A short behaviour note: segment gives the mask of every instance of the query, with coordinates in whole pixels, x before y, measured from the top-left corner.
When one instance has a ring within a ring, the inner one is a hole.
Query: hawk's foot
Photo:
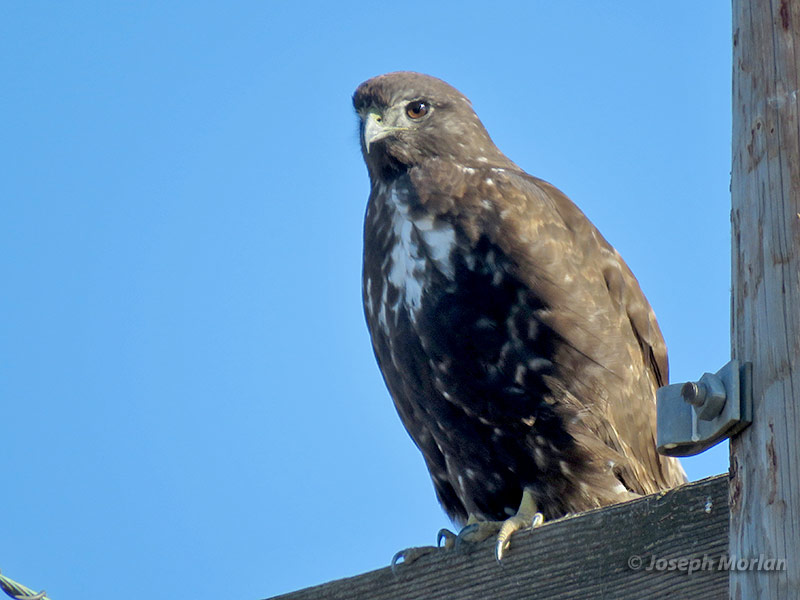
[[[458,547],[463,543],[478,543],[483,541],[498,534],[503,524],[503,521],[482,521],[470,519],[472,522],[468,522],[465,526],[459,533],[456,540],[456,547]]]
[[[512,534],[522,529],[528,528],[532,529],[541,525],[544,520],[542,513],[538,512],[536,504],[531,495],[528,491],[524,491],[520,506],[516,514],[505,521],[482,521],[470,513],[467,523],[457,535],[447,529],[441,529],[437,535],[437,546],[412,547],[397,552],[393,557],[391,563],[392,572],[397,575],[398,565],[411,563],[442,548],[449,550],[458,549],[465,543],[471,544],[481,542],[497,534],[495,554],[498,561],[502,561],[503,556],[510,546],[510,538]]]
[[[497,534],[503,523],[499,521],[480,521],[474,515],[470,515],[466,525],[456,534],[447,529],[440,530],[437,537],[437,544],[441,547],[448,549],[460,549],[464,543],[477,543],[485,540]]]
[[[398,575],[398,566],[401,564],[410,564],[422,557],[440,549],[434,546],[424,546],[422,547],[413,547],[404,549],[396,552],[391,561],[391,569],[394,575]]]
[[[527,528],[533,529],[541,525],[544,520],[542,513],[538,512],[536,503],[530,493],[526,490],[523,494],[519,509],[515,515],[503,522],[497,535],[497,540],[495,548],[495,554],[498,562],[502,561],[503,556],[510,546],[510,538],[512,534],[522,529]]]
[[[446,549],[451,549],[455,547],[458,542],[458,536],[451,531],[445,528],[443,528],[438,532],[437,537],[437,546],[442,547]]]
[[[437,546],[412,547],[398,551],[393,557],[391,563],[392,572],[397,576],[399,564],[409,564],[441,548],[448,550],[458,548],[463,541],[470,542],[478,542],[494,535],[499,529],[502,523],[480,522],[471,514],[468,523],[458,535],[445,528],[441,529],[437,535]],[[476,535],[472,534],[476,526],[484,527],[488,526],[486,535]]]

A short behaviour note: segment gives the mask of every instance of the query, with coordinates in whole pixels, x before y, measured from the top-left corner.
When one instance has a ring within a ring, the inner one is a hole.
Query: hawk
[[[678,461],[656,453],[655,389],[668,381],[667,351],[655,315],[627,264],[575,204],[554,186],[523,171],[495,146],[467,98],[442,80],[412,72],[395,72],[373,78],[359,85],[352,100],[360,121],[361,145],[371,184],[364,228],[363,299],[366,318],[377,361],[402,422],[423,455],[440,504],[455,523],[466,526],[458,537],[476,541],[497,533],[496,554],[500,560],[514,531],[551,519],[674,487],[687,481]]]

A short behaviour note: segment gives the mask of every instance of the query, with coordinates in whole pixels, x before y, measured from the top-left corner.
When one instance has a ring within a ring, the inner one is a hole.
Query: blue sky
[[[378,5],[295,2],[146,2],[4,3],[0,11],[0,367],[1,431],[0,570],[57,600],[77,597],[258,599],[384,566],[398,548],[433,543],[438,529],[449,524],[436,501],[422,459],[400,424],[373,358],[360,304],[361,228],[368,188],[349,97],[358,83],[376,74],[405,68],[443,77],[468,95],[498,146],[522,168],[563,188],[627,259],[654,307],[670,349],[672,381],[684,381],[719,368],[729,359],[730,6],[726,2],[586,2],[479,2]],[[683,463],[692,480],[727,470],[727,444]]]

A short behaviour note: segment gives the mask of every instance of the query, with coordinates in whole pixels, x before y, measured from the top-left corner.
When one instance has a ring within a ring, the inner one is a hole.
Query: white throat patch
[[[455,232],[452,225],[428,215],[417,218],[411,218],[408,203],[398,193],[396,189],[391,188],[388,208],[391,212],[392,231],[395,237],[395,244],[389,256],[388,281],[400,291],[400,299],[410,311],[412,321],[421,304],[422,288],[430,268],[435,268],[451,280],[454,276],[454,267],[451,257],[455,244]]]

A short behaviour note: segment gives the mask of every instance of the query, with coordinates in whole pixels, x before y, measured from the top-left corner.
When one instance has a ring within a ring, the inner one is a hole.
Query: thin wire
[[[8,596],[17,600],[50,600],[46,595],[45,591],[37,593],[30,589],[0,574],[0,587]]]

